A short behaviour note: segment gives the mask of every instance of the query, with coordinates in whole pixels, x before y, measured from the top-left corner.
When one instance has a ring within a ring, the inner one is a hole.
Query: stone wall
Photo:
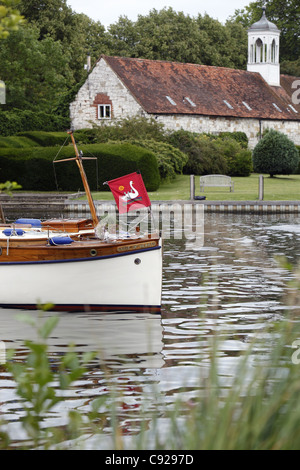
[[[300,145],[300,122],[294,121],[272,121],[253,119],[248,119],[221,117],[195,116],[171,115],[173,116],[157,116],[158,121],[164,124],[168,129],[176,131],[182,129],[193,132],[203,133],[204,132],[217,134],[221,132],[245,132],[249,140],[249,147],[253,149],[266,129],[274,129],[287,135],[296,145]]]
[[[74,101],[70,106],[70,112],[71,124],[73,129],[91,128],[94,124],[98,125],[110,123],[112,121],[97,119],[97,113],[95,105],[95,98],[97,94],[106,95],[107,101],[112,103],[112,119],[118,119],[142,114],[142,109],[117,76],[106,63],[104,60],[100,60],[88,77],[87,81],[80,89]]]
[[[70,113],[72,128],[75,129],[90,128],[94,125],[109,124],[114,122],[114,119],[126,118],[136,116],[147,116],[143,109],[138,103],[112,70],[102,58],[98,63],[90,74],[87,80],[78,93],[74,101],[70,106]],[[265,129],[274,129],[284,133],[293,140],[295,144],[300,145],[300,121],[269,121],[254,119],[245,119],[239,118],[180,115],[158,115],[153,117],[165,125],[167,129],[174,130],[184,129],[188,131],[201,133],[204,132],[210,133],[231,132],[239,131],[245,132],[249,140],[249,147],[254,148]],[[110,103],[112,111],[112,120],[104,119],[98,119],[97,106],[102,99],[103,104]]]

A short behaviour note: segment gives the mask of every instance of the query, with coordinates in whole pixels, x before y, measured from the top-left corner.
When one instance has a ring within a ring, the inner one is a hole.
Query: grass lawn
[[[230,192],[228,188],[205,188],[204,192],[200,193],[199,184],[199,176],[195,176],[195,196],[202,195],[206,196],[206,200],[240,201],[251,200],[253,201],[258,200],[259,174],[253,174],[248,177],[233,177],[234,185],[234,192]],[[300,175],[279,176],[271,178],[265,174],[264,179],[264,200],[300,200]],[[157,192],[149,192],[149,196],[152,201],[165,200],[190,200],[190,175],[179,175],[174,181],[162,183]],[[93,196],[95,200],[113,200],[113,195],[109,192],[94,192]]]

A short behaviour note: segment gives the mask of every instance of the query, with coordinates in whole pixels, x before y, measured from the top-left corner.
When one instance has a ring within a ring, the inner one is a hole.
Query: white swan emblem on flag
[[[138,197],[139,195],[138,191],[133,187],[133,181],[130,181],[130,183],[131,191],[129,191],[126,193],[124,193],[124,195],[121,199],[124,201],[132,200]]]

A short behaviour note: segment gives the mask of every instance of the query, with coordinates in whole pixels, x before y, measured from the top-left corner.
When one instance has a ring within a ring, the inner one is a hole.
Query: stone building
[[[71,125],[74,130],[110,123],[117,119],[138,116],[151,117],[162,123],[170,130],[182,129],[200,133],[205,132],[212,133],[240,131],[247,133],[250,147],[254,147],[265,129],[271,128],[287,134],[296,144],[300,146],[300,78],[280,74],[279,49],[280,30],[266,18],[264,8],[262,18],[248,29],[248,60],[247,71],[220,67],[141,59],[101,56],[70,106]]]

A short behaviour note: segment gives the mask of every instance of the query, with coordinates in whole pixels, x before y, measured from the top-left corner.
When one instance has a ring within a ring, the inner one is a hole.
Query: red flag
[[[112,192],[118,207],[120,214],[125,213],[131,210],[137,210],[139,206],[143,207],[147,207],[152,206],[144,184],[141,174],[137,173],[132,173],[130,174],[107,182]]]

